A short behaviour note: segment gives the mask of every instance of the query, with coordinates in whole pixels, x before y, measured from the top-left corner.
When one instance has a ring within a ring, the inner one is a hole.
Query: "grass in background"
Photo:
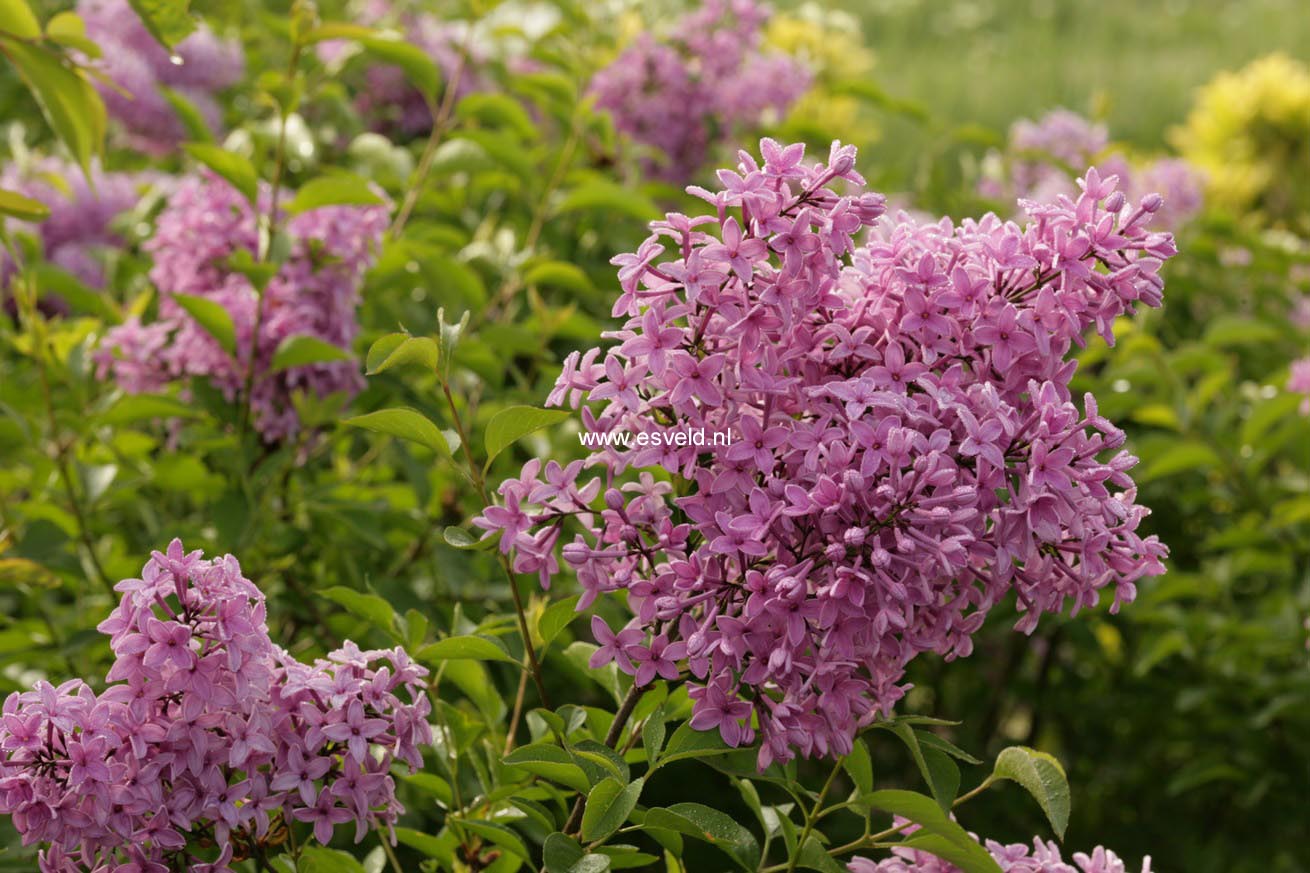
[[[1237,68],[1264,54],[1279,50],[1304,59],[1310,42],[1310,15],[1305,0],[840,0],[840,6],[857,17],[878,60],[873,77],[890,95],[920,104],[934,121],[926,125],[895,118],[885,123],[880,142],[862,145],[874,176],[889,188],[916,188],[927,182],[928,193],[949,191],[948,179],[929,179],[942,173],[956,177],[958,156],[977,155],[990,136],[1002,136],[1014,120],[1064,106],[1107,122],[1112,137],[1150,151],[1166,148],[1168,129],[1182,122],[1191,106],[1193,90],[1221,70]]]

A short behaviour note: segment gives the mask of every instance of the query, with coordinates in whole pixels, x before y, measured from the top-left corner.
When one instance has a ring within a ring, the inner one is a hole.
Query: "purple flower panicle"
[[[292,336],[307,335],[348,350],[358,330],[356,314],[363,274],[375,259],[388,219],[387,207],[326,207],[301,213],[286,222],[285,231],[292,240],[291,254],[265,289],[263,302],[248,279],[229,265],[229,259],[240,250],[255,253],[258,239],[256,217],[251,207],[231,185],[211,174],[182,181],[159,217],[156,232],[145,248],[155,257],[150,277],[161,293],[159,320],[147,325],[134,318],[110,331],[97,355],[99,376],[113,376],[128,393],[156,391],[171,381],[196,376],[206,378],[233,400],[244,388],[250,366],[255,368],[252,399],[255,425],[268,442],[295,435],[300,425],[291,397],[300,390],[319,397],[337,392],[356,393],[363,384],[356,363],[349,361],[314,364],[271,372],[270,364],[281,343]],[[236,332],[238,360],[234,360],[173,298],[174,293],[198,296],[220,303],[232,319]],[[269,192],[261,195],[266,210]]]
[[[1056,842],[1034,838],[1031,847],[1022,843],[1005,845],[988,839],[983,845],[1004,873],[1128,873],[1127,865],[1112,851],[1098,846],[1089,854],[1079,852],[1074,854],[1072,864],[1065,862]],[[904,848],[892,849],[892,857],[877,862],[864,858],[854,858],[847,866],[848,873],[961,873],[960,868],[927,852]],[[1142,862],[1141,873],[1151,873],[1151,860],[1147,856]],[[911,825],[905,828],[905,833],[912,833],[918,827]],[[897,818],[897,824],[905,824],[905,820]]]
[[[598,108],[610,112],[619,131],[656,152],[646,163],[647,172],[671,182],[684,183],[702,167],[712,144],[728,141],[740,128],[758,126],[770,111],[779,118],[812,84],[812,74],[793,58],[761,50],[761,30],[769,15],[768,8],[749,0],[706,0],[701,7],[675,22],[664,39],[644,32],[621,55],[595,76],[590,87]]]
[[[1119,176],[1119,190],[1132,200],[1140,199],[1153,192],[1163,197],[1163,206],[1154,214],[1153,225],[1176,230],[1201,211],[1203,204],[1203,176],[1196,167],[1182,159],[1165,157],[1142,163],[1131,162],[1123,151],[1113,147],[1105,126],[1091,121],[1067,109],[1056,109],[1037,120],[1021,119],[1011,127],[1006,155],[1007,164],[1004,172],[984,179],[980,186],[981,193],[990,198],[1012,200],[1019,198],[1044,202],[1062,195],[1076,196],[1075,174],[1094,163],[1103,174]]]
[[[121,247],[124,242],[112,227],[114,220],[137,204],[143,179],[135,174],[103,171],[98,164],[93,165],[90,183],[81,170],[70,162],[55,158],[41,158],[26,166],[10,163],[0,175],[0,189],[15,191],[40,202],[50,209],[50,215],[34,227],[40,238],[45,259],[92,287],[101,287],[104,283],[103,269],[96,256],[96,250]],[[0,287],[6,286],[13,268],[8,254],[0,250]]]
[[[161,86],[177,91],[195,106],[213,132],[221,129],[222,113],[214,95],[240,81],[244,73],[244,54],[239,41],[221,39],[203,24],[173,48],[171,53],[158,44],[126,0],[78,0],[77,11],[86,23],[88,37],[101,48],[100,68],[112,83],[96,83],[110,115],[126,128],[134,145],[149,153],[158,155],[171,149],[188,136],[183,123],[161,91]]]
[[[1093,328],[1110,343],[1116,317],[1161,302],[1160,265],[1176,252],[1171,236],[1146,229],[1159,197],[1130,205],[1110,178],[1088,169],[1077,197],[1026,204],[1026,226],[996,218],[922,224],[906,215],[886,216],[883,196],[863,190],[852,147],[834,146],[826,162],[805,162],[803,146],[765,141],[762,163],[743,151],[737,169],[720,171],[718,189],[688,189],[709,204],[705,215],[668,214],[636,253],[615,258],[622,290],[612,312],[625,320],[609,349],[569,355],[549,402],[577,406],[588,430],[640,433],[681,429],[736,435],[731,447],[709,448],[657,440],[611,445],[567,467],[533,461],[499,488],[505,507],[488,509],[474,524],[501,535],[517,569],[549,581],[561,571],[557,551],[578,576],[584,609],[605,592],[624,592],[635,616],[623,631],[600,633],[605,657],[642,681],[673,675],[672,660],[687,665],[698,728],[716,729],[734,745],[761,737],[760,767],[792,756],[846,754],[859,727],[890,711],[905,692],[905,666],[920,652],[965,657],[989,610],[1010,595],[1018,601],[1020,630],[1031,633],[1042,614],[1094,607],[1108,589],[1114,609],[1134,598],[1138,579],[1163,572],[1164,545],[1136,530],[1149,511],[1137,504],[1122,432],[1100,415],[1091,394],[1079,406],[1070,395],[1071,352]],[[558,548],[571,521],[582,531]]]
[[[115,660],[99,695],[79,679],[54,686],[46,682],[6,698],[0,718],[0,813],[10,815],[25,845],[42,844],[39,866],[43,873],[77,873],[84,870],[205,870],[222,873],[254,847],[275,841],[278,828],[293,821],[312,823],[315,839],[327,844],[337,824],[353,823],[356,842],[371,829],[393,824],[401,812],[390,770],[395,760],[414,770],[422,767],[421,748],[432,743],[424,668],[412,662],[403,650],[363,651],[351,643],[312,664],[302,664],[271,641],[265,619],[265,598],[231,555],[207,560],[174,540],[165,552],[155,552],[139,577],[117,583],[122,602],[98,628],[110,637]]]

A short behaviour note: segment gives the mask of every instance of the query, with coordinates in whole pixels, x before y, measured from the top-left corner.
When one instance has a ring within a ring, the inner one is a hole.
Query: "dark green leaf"
[[[588,794],[581,825],[581,836],[584,841],[604,840],[621,827],[637,804],[644,782],[641,778],[625,785],[616,778],[610,776],[597,784]]]
[[[358,591],[342,586],[333,586],[320,591],[322,596],[341,606],[354,615],[364,619],[378,627],[389,632],[393,630],[395,615],[393,607],[383,598],[377,595]]]

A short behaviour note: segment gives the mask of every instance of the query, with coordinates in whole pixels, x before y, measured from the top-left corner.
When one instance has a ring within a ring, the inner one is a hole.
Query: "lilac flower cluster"
[[[1128,873],[1125,863],[1112,851],[1098,847],[1089,855],[1081,852],[1073,856],[1074,865],[1065,862],[1055,842],[1034,838],[1032,847],[1022,844],[1002,844],[992,840],[985,841],[984,845],[989,853],[1005,873]],[[879,862],[863,858],[854,858],[847,866],[848,873],[961,873],[960,868],[926,852],[904,848],[892,849],[893,856]],[[1143,858],[1141,873],[1151,873],[1150,857]],[[905,829],[909,834],[918,828],[911,826]]]
[[[1310,357],[1304,357],[1291,362],[1289,378],[1286,387],[1287,391],[1305,395],[1299,407],[1300,413],[1304,416],[1310,416]]]
[[[1118,175],[1120,189],[1134,200],[1156,191],[1164,197],[1164,204],[1153,219],[1157,226],[1176,229],[1200,211],[1203,205],[1203,180],[1199,172],[1187,161],[1177,158],[1160,158],[1137,166],[1120,150],[1113,148],[1106,128],[1066,109],[1057,109],[1037,120],[1022,119],[1011,126],[1004,170],[993,170],[980,184],[981,194],[996,199],[1013,200],[1017,198],[1044,201],[1075,193],[1075,175],[1094,162],[1103,173]]]
[[[465,30],[428,12],[408,11],[398,15],[391,0],[369,0],[355,13],[355,20],[372,27],[393,26],[402,33],[406,41],[428,54],[440,70],[444,84],[452,84],[458,69],[459,77],[454,97],[458,99],[488,86],[477,69],[484,61],[470,45],[469,58],[460,61],[465,45]],[[397,131],[408,136],[423,135],[430,130],[433,119],[427,100],[409,81],[402,69],[393,65],[379,64],[366,68],[363,85],[355,96],[355,106],[363,117],[378,131]],[[329,41],[318,45],[318,56],[326,62],[333,62],[346,51],[348,44],[340,41]]]
[[[363,273],[372,264],[389,220],[387,207],[322,207],[290,217],[283,230],[292,240],[291,253],[264,291],[262,302],[247,277],[230,266],[230,258],[238,251],[256,252],[258,234],[256,217],[249,203],[228,183],[209,173],[181,182],[158,220],[155,234],[145,246],[155,259],[149,276],[161,293],[158,321],[146,325],[134,318],[110,331],[97,355],[99,377],[112,376],[124,390],[133,393],[156,391],[173,380],[199,376],[208,379],[232,400],[243,390],[251,367],[255,368],[251,401],[256,426],[268,442],[295,435],[300,424],[291,397],[298,391],[321,397],[335,392],[356,393],[363,383],[356,364],[350,360],[269,370],[278,346],[291,336],[308,335],[348,350],[358,330],[356,312]],[[238,353],[236,361],[173,297],[174,293],[199,296],[221,304],[235,325]],[[269,191],[262,192],[261,212],[267,214]]]
[[[104,284],[103,269],[96,256],[97,249],[121,247],[123,241],[113,228],[113,221],[138,203],[142,178],[131,173],[103,171],[98,164],[93,165],[89,182],[78,167],[65,160],[49,157],[36,160],[25,166],[16,163],[8,165],[0,175],[0,189],[14,191],[41,202],[50,209],[50,215],[35,228],[40,238],[45,259],[68,272],[89,286],[100,287]],[[0,288],[7,285],[13,266],[7,253],[0,252]]]
[[[354,822],[356,842],[371,828],[392,825],[402,811],[389,770],[394,760],[421,769],[421,747],[432,743],[424,668],[410,661],[404,650],[362,651],[352,643],[312,664],[302,664],[269,640],[263,596],[231,555],[207,561],[174,539],[165,553],[154,552],[140,578],[117,583],[123,599],[98,629],[109,636],[116,659],[100,695],[79,679],[53,686],[46,682],[6,698],[0,723],[0,812],[11,816],[26,845],[45,843],[39,862],[43,872],[187,870],[226,873],[234,862],[279,842],[293,822],[310,823],[316,840],[328,843],[337,824]]]
[[[569,518],[583,528],[561,551],[583,588],[582,609],[604,592],[625,592],[636,617],[618,633],[596,619],[597,664],[612,661],[641,682],[678,676],[683,659],[692,676],[693,727],[718,730],[733,745],[763,736],[758,762],[849,752],[855,732],[903,697],[905,665],[920,652],[964,657],[988,611],[1012,591],[1022,615],[1017,628],[1030,633],[1043,613],[1090,607],[1111,587],[1116,607],[1133,599],[1138,578],[1163,572],[1164,545],[1136,531],[1147,510],[1136,503],[1123,436],[1086,395],[1083,412],[1070,400],[1071,350],[1093,326],[1110,343],[1116,317],[1161,302],[1160,264],[1176,252],[1171,236],[1146,230],[1159,196],[1134,206],[1093,168],[1077,198],[1026,204],[1026,227],[996,218],[922,224],[907,216],[885,217],[883,196],[862,191],[853,148],[834,145],[827,163],[805,164],[802,147],[764,140],[762,165],[743,151],[736,171],[720,170],[718,190],[687,189],[709,203],[708,215],[669,214],[635,253],[619,256],[616,346],[569,356],[549,403],[602,402],[581,417],[591,431],[685,428],[736,434],[731,447],[714,451],[676,445],[610,446],[566,467],[533,461],[498,489],[504,500],[474,521],[514,553],[514,566],[547,582],[561,570],[555,552]],[[579,481],[587,468],[601,471],[604,480]]]
[[[188,137],[180,117],[161,91],[161,86],[174,90],[194,105],[213,132],[221,129],[222,113],[214,95],[240,81],[244,72],[244,55],[239,41],[221,39],[203,24],[170,51],[158,44],[126,0],[79,0],[76,11],[85,21],[89,38],[98,45],[103,53],[98,65],[109,81],[96,84],[110,114],[125,128],[135,146],[151,154],[163,154]]]
[[[751,0],[706,0],[701,7],[675,22],[664,40],[644,31],[615,61],[597,73],[589,87],[599,109],[610,112],[618,130],[656,153],[645,162],[648,173],[675,183],[685,183],[703,166],[712,144],[729,141],[740,128],[758,126],[770,112],[780,119],[813,82],[810,71],[789,56],[761,51],[761,31],[768,18],[769,9]]]

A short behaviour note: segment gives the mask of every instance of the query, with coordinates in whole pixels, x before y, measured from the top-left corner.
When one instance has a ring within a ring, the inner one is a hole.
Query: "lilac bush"
[[[997,218],[929,223],[884,214],[884,199],[863,190],[852,147],[834,145],[827,162],[806,164],[803,147],[763,140],[763,164],[743,151],[736,171],[720,170],[717,190],[688,189],[709,204],[705,215],[666,215],[636,253],[615,257],[622,292],[612,312],[626,319],[610,348],[569,356],[549,403],[579,405],[588,431],[655,435],[644,444],[610,445],[567,467],[533,461],[498,489],[504,501],[474,521],[513,553],[514,568],[548,581],[561,571],[557,550],[577,575],[585,609],[607,592],[625,593],[635,617],[617,633],[595,618],[596,665],[612,661],[640,683],[677,676],[685,658],[695,705],[692,725],[736,745],[760,737],[759,766],[802,755],[847,755],[858,729],[889,713],[905,692],[905,665],[921,652],[965,657],[989,610],[1012,593],[1021,615],[1016,628],[1031,633],[1043,613],[1092,608],[1109,588],[1112,611],[1133,600],[1139,578],[1162,573],[1166,547],[1136,530],[1148,511],[1137,504],[1122,432],[1100,414],[1092,395],[1076,406],[1067,387],[1077,364],[1068,356],[1090,328],[1112,343],[1115,318],[1161,302],[1160,264],[1176,252],[1170,235],[1147,230],[1160,196],[1129,203],[1113,178],[1088,169],[1077,197],[1023,205],[1030,219],[1023,226]],[[709,450],[658,438],[672,430],[733,433],[731,447]],[[580,529],[569,542],[564,528],[571,519]]]
[[[608,66],[596,74],[589,87],[598,108],[611,113],[618,130],[656,153],[643,161],[646,172],[672,182],[684,183],[703,166],[712,145],[729,140],[739,128],[757,126],[768,112],[780,117],[811,86],[811,73],[793,58],[761,50],[761,30],[769,15],[768,8],[749,0],[709,0],[673,23],[664,39],[644,32]]]
[[[270,640],[263,596],[231,555],[207,560],[175,539],[164,552],[154,552],[139,577],[116,584],[122,600],[98,629],[108,635],[116,659],[99,694],[79,679],[55,686],[45,682],[6,698],[0,723],[0,813],[11,816],[26,845],[44,843],[39,862],[42,873],[74,873],[81,870],[158,871],[181,869],[219,873],[241,858],[261,854],[289,821],[310,822],[315,840],[327,844],[338,824],[353,823],[356,842],[372,829],[392,825],[401,811],[390,770],[394,760],[413,770],[423,767],[421,748],[432,743],[424,668],[411,661],[403,650],[362,651],[352,643],[309,665],[298,661]]]
[[[244,73],[244,54],[239,42],[222,38],[202,24],[169,52],[155,40],[126,0],[79,0],[76,10],[86,23],[87,36],[101,48],[100,69],[109,81],[97,83],[107,111],[128,133],[134,147],[151,154],[163,153],[188,137],[185,127],[160,87],[171,88],[192,104],[215,133],[221,128],[222,112],[214,95],[240,81]]]
[[[1193,165],[1179,158],[1164,157],[1136,163],[1110,141],[1106,125],[1093,122],[1067,109],[1055,109],[1037,120],[1021,119],[1011,126],[1005,157],[1006,167],[1001,171],[994,170],[979,183],[984,196],[1005,200],[1025,199],[1043,201],[1076,193],[1075,176],[1084,168],[1095,163],[1104,175],[1118,175],[1120,190],[1134,200],[1155,192],[1163,196],[1163,204],[1153,219],[1157,227],[1176,229],[1199,212],[1203,205],[1203,176]],[[996,163],[1000,155],[992,155],[992,164]]]
[[[18,163],[8,164],[0,174],[0,189],[17,192],[42,203],[50,210],[50,215],[35,226],[46,260],[68,272],[90,287],[101,287],[104,282],[103,268],[97,257],[97,250],[120,247],[124,242],[113,226],[115,219],[137,205],[144,180],[139,174],[103,170],[98,163],[92,167],[89,180],[72,162],[46,156],[24,165]],[[7,285],[13,267],[7,252],[0,251],[0,287]]]
[[[232,267],[230,260],[237,252],[255,253],[258,242],[257,219],[251,205],[228,183],[208,173],[181,182],[158,220],[155,233],[145,247],[155,261],[149,276],[161,294],[158,320],[145,324],[135,317],[109,331],[97,356],[99,376],[113,379],[127,393],[154,392],[175,379],[206,377],[231,400],[237,398],[254,368],[250,400],[256,427],[267,441],[282,440],[298,432],[299,420],[290,398],[298,391],[321,397],[340,391],[352,396],[363,382],[354,361],[320,363],[273,371],[269,368],[276,350],[291,336],[311,336],[347,351],[358,331],[356,313],[363,273],[374,261],[389,218],[386,206],[330,206],[291,216],[284,228],[291,241],[290,254],[260,296],[247,276]],[[175,294],[191,295],[220,303],[234,324],[237,344],[236,360],[171,297]],[[270,192],[261,193],[261,213],[268,212]]]

